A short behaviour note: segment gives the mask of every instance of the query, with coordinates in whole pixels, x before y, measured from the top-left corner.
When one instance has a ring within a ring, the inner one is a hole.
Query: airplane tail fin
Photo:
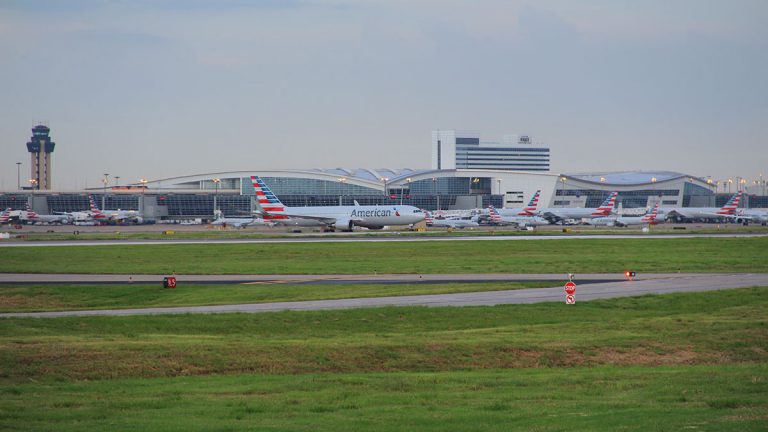
[[[434,219],[431,213],[425,210],[423,210],[424,216],[425,214],[425,218],[424,220],[427,226],[432,226],[434,221]]]
[[[743,191],[739,191],[739,192],[732,196],[728,201],[718,212],[718,214],[727,215],[734,215],[738,206],[743,193]]]
[[[105,216],[102,211],[98,208],[92,195],[88,195],[89,203],[89,208],[91,212],[93,218],[102,218]]]
[[[4,211],[0,212],[0,223],[8,223],[10,219],[9,213],[10,215],[11,207],[7,208]]]
[[[619,192],[615,191],[610,194],[602,204],[592,214],[592,216],[609,216],[612,212],[615,205],[618,193]]]
[[[251,176],[252,183],[257,197],[257,206],[262,213],[265,220],[286,219],[285,212],[286,208],[283,204],[259,176]]]
[[[32,209],[29,203],[27,203],[25,209],[26,213],[26,217],[29,219],[32,219],[37,218],[38,214]]]
[[[518,213],[519,216],[533,216],[536,212],[541,190],[537,190],[531,199],[527,207],[524,208],[522,212]]]
[[[502,218],[494,206],[489,206],[489,213],[491,222],[496,223],[500,223]]]
[[[653,209],[650,212],[643,216],[642,221],[647,223],[654,224],[656,223],[656,219],[660,205],[660,202],[657,202]]]

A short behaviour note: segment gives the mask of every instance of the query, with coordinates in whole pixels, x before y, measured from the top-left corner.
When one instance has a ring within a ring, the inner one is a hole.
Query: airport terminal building
[[[613,191],[619,191],[619,203],[623,209],[649,208],[659,201],[663,207],[720,206],[727,200],[731,193],[717,194],[716,184],[688,174],[663,171],[604,172],[554,174],[550,172],[550,148],[533,142],[528,135],[506,135],[501,142],[481,141],[479,131],[436,130],[432,132],[432,156],[430,169],[367,169],[363,168],[305,169],[261,169],[207,173],[107,186],[88,190],[68,192],[43,189],[41,181],[34,187],[0,193],[0,207],[21,210],[28,204],[39,214],[88,210],[90,194],[102,209],[140,210],[146,220],[212,219],[216,208],[226,216],[250,215],[255,209],[255,195],[250,176],[259,175],[286,206],[368,205],[412,205],[427,210],[466,210],[494,206],[499,208],[524,207],[537,190],[541,190],[540,207],[596,207]],[[744,205],[753,207],[768,205],[764,192],[760,197],[745,196]],[[38,126],[32,132],[47,137],[48,127]]]
[[[542,191],[540,205],[552,207],[596,207],[613,191],[619,191],[619,202],[624,209],[647,208],[660,201],[663,207],[722,205],[731,194],[716,194],[711,185],[703,179],[679,173],[660,171],[613,172],[557,174],[506,170],[468,169],[425,170],[405,169],[336,169],[263,170],[219,172],[161,179],[78,192],[44,191],[20,191],[0,193],[0,206],[21,209],[29,202],[34,210],[42,214],[61,212],[82,211],[88,208],[88,195],[94,196],[95,203],[108,209],[138,209],[150,220],[211,219],[216,208],[228,216],[246,215],[255,210],[255,195],[250,176],[259,175],[285,205],[292,206],[351,205],[356,201],[362,205],[381,205],[406,204],[429,210],[466,210],[493,205],[497,207],[522,207],[538,189]]]

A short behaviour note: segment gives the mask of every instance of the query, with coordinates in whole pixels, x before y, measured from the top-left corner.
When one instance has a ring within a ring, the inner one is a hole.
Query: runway
[[[339,236],[335,235],[317,235],[297,237],[286,237],[255,239],[193,239],[133,240],[129,239],[121,240],[80,240],[76,241],[66,240],[42,241],[0,241],[0,248],[31,247],[95,246],[159,245],[223,244],[267,244],[290,243],[342,243],[365,242],[424,242],[447,241],[519,241],[601,239],[652,239],[697,238],[739,238],[768,237],[765,233],[684,234],[631,234],[547,235],[497,235],[475,236],[415,236],[408,233],[400,235],[395,233],[373,237],[358,235]]]
[[[428,307],[451,306],[455,307],[470,306],[490,306],[506,304],[522,304],[544,302],[564,302],[564,293],[561,285],[555,287],[530,289],[448,294],[310,301],[181,307],[121,309],[0,314],[0,318],[24,317],[29,318],[83,317],[94,316],[122,316],[176,314],[259,313],[282,311],[300,311],[399,306],[423,306]],[[602,275],[615,280],[599,280],[595,283],[577,284],[576,302],[651,294],[663,294],[679,292],[697,292],[757,286],[768,286],[768,274],[745,273],[741,274],[663,274],[642,276],[634,280],[615,281],[616,275]],[[380,275],[341,275],[349,280],[355,278],[359,281],[396,276],[404,280],[416,278],[427,279],[447,278],[443,282],[456,280],[495,276],[511,278],[507,275]],[[513,275],[518,279],[528,276],[532,280],[537,277],[550,277],[554,275]],[[282,279],[266,276],[265,279],[251,282],[268,282]],[[599,275],[584,275],[585,278],[597,279]],[[279,276],[289,281],[290,276]],[[299,278],[310,279],[306,274]],[[44,277],[46,275],[29,275]],[[578,274],[575,281],[579,281]],[[82,275],[69,275],[75,277]]]

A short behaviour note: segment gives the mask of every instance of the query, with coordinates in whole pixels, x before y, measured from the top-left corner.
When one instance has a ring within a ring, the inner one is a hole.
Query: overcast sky
[[[29,157],[25,145],[36,122],[46,122],[57,145],[53,157],[54,187],[67,189],[97,186],[103,173],[120,176],[123,182],[209,172],[266,168],[430,168],[430,132],[435,129],[478,130],[487,141],[501,141],[503,134],[527,134],[551,148],[553,172],[667,170],[717,178],[768,175],[768,1],[644,0],[576,1],[418,0],[269,0],[69,1],[0,0],[0,190],[16,188],[16,161],[22,161],[22,181],[29,179]]]

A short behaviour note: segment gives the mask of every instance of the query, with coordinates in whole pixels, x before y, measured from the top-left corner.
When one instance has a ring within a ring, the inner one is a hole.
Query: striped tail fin
[[[0,223],[8,223],[10,220],[10,213],[11,209],[10,207],[1,212],[0,215]]]
[[[434,222],[434,219],[431,213],[425,210],[423,210],[425,217],[425,224],[428,226],[432,226]]]
[[[285,215],[286,209],[282,203],[261,178],[257,176],[251,176],[252,183],[257,197],[257,204],[259,208],[263,213],[263,218],[266,220],[275,220],[285,219],[289,218]]]
[[[641,221],[645,223],[655,224],[656,222],[656,218],[658,214],[658,210],[661,202],[657,202],[651,212],[644,215]]]
[[[723,215],[734,215],[739,204],[743,191],[739,191],[739,192],[731,197],[728,201],[717,213]]]
[[[31,207],[29,203],[27,203],[26,206],[25,211],[26,209],[26,215],[27,219],[34,219],[38,217],[38,215]]]
[[[613,210],[617,198],[618,192],[614,191],[606,199],[592,214],[592,216],[609,216]]]
[[[502,219],[500,215],[494,206],[489,206],[489,209],[490,221],[494,223],[501,223]]]
[[[94,219],[101,219],[105,218],[106,215],[97,207],[94,199],[93,196],[89,195],[88,197],[89,201],[89,208]]]
[[[541,191],[542,190],[537,190],[531,199],[527,207],[526,207],[517,215],[522,216],[531,216],[535,215],[537,208]]]

